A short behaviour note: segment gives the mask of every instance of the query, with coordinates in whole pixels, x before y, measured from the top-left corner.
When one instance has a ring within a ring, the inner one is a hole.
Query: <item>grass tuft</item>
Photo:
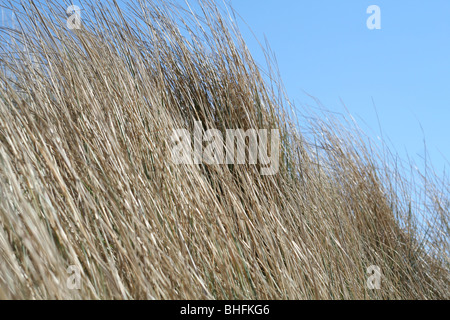
[[[273,72],[263,73],[253,60],[237,28],[212,1],[202,1],[196,13],[163,1],[139,1],[122,10],[115,2],[83,2],[81,30],[67,29],[65,7],[50,0],[22,2],[2,1],[2,5],[16,12],[19,28],[1,30],[0,87],[0,299],[449,299],[449,183],[430,173],[417,177],[426,184],[409,182],[395,157],[386,151],[382,155],[359,130],[331,117],[317,117],[303,109],[301,122],[291,115],[293,110]],[[279,174],[261,177],[257,166],[176,165],[170,161],[170,140],[173,129],[188,128],[193,131],[194,121],[201,121],[206,128],[280,129],[282,138]],[[383,275],[380,290],[369,290],[367,268],[378,265]],[[82,270],[81,290],[70,290],[66,284],[71,264]]]

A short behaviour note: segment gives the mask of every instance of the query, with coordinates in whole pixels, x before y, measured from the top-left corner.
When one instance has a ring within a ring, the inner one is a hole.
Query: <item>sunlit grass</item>
[[[67,299],[129,299],[414,299],[449,298],[448,221],[449,213],[448,184],[440,183],[438,177],[427,176],[427,195],[416,197],[419,191],[369,145],[358,130],[348,130],[336,120],[311,118],[305,136],[290,115],[290,107],[277,83],[268,82],[256,65],[237,31],[211,2],[205,1],[198,16],[163,3],[149,1],[123,12],[111,5],[85,5],[83,25],[80,30],[67,30],[65,23],[65,7],[50,4],[53,11],[39,9],[39,5],[7,3],[16,10],[25,32],[6,30],[15,40],[2,55],[0,114],[0,298]],[[170,139],[173,129],[192,128],[195,119],[210,128],[277,128],[281,130],[282,144],[279,174],[261,177],[258,166],[194,166],[173,164],[170,157]],[[380,290],[368,290],[366,269],[371,265],[380,266],[383,276]],[[66,284],[70,264],[82,268],[82,290],[70,290]],[[423,199],[423,203],[409,205],[405,199]]]

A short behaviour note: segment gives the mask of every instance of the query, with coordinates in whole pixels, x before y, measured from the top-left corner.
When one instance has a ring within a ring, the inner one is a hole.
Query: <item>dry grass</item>
[[[36,0],[22,5],[2,2],[17,11],[22,30],[3,30],[3,47],[0,98],[0,299],[335,299],[449,299],[449,184],[427,173],[425,193],[398,175],[403,170],[393,168],[387,151],[381,156],[356,129],[347,130],[335,120],[311,120],[308,126],[299,125],[309,133],[302,134],[288,111],[289,105],[277,83],[268,81],[254,62],[234,25],[228,22],[213,3],[204,0],[199,16],[166,3],[149,1],[133,6],[134,10],[122,11],[117,7],[85,3],[83,28],[72,31],[66,28],[65,6],[50,2],[46,11]],[[172,129],[192,128],[194,120],[201,120],[206,127],[225,128],[279,128],[282,133],[282,148],[279,174],[261,177],[257,166],[194,166],[173,164],[169,158]],[[368,290],[366,269],[372,265],[380,266],[383,274],[381,290]],[[82,290],[69,290],[66,284],[70,264],[82,268]]]

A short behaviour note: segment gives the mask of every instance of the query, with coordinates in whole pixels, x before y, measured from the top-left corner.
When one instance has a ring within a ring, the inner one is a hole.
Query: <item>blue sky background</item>
[[[423,170],[424,141],[425,136],[429,158],[440,176],[449,165],[450,155],[450,0],[419,1],[415,0],[376,0],[371,1],[355,0],[338,1],[332,0],[307,1],[303,0],[231,0],[231,4],[250,27],[258,39],[263,40],[266,35],[272,50],[276,55],[280,72],[289,96],[297,105],[316,104],[304,92],[308,93],[319,99],[328,110],[346,113],[341,100],[369,136],[376,139],[380,134],[377,116],[371,98],[375,101],[384,139],[390,139],[393,147],[405,161],[408,154]],[[243,34],[251,51],[258,62],[264,63],[265,59],[256,40],[245,24],[240,23]],[[370,5],[378,5],[381,10],[381,30],[369,30],[365,23],[370,16],[366,11]]]

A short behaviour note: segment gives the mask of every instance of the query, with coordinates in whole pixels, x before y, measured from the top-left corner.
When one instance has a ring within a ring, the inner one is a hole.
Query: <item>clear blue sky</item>
[[[340,98],[364,130],[374,139],[379,135],[377,116],[372,103],[372,96],[376,105],[384,137],[392,141],[393,146],[403,159],[407,152],[423,169],[424,137],[421,126],[424,131],[429,156],[439,175],[450,167],[450,52],[450,0],[419,1],[415,0],[347,0],[343,1],[329,0],[231,0],[231,4],[250,27],[257,37],[263,41],[266,35],[272,50],[276,55],[281,75],[290,98],[298,105],[314,103],[303,91],[317,97],[328,110],[344,112]],[[381,10],[381,30],[369,30],[365,23],[370,16],[366,11],[370,5],[378,5]],[[265,61],[258,44],[244,24],[240,23],[244,37],[255,58],[261,63]]]

